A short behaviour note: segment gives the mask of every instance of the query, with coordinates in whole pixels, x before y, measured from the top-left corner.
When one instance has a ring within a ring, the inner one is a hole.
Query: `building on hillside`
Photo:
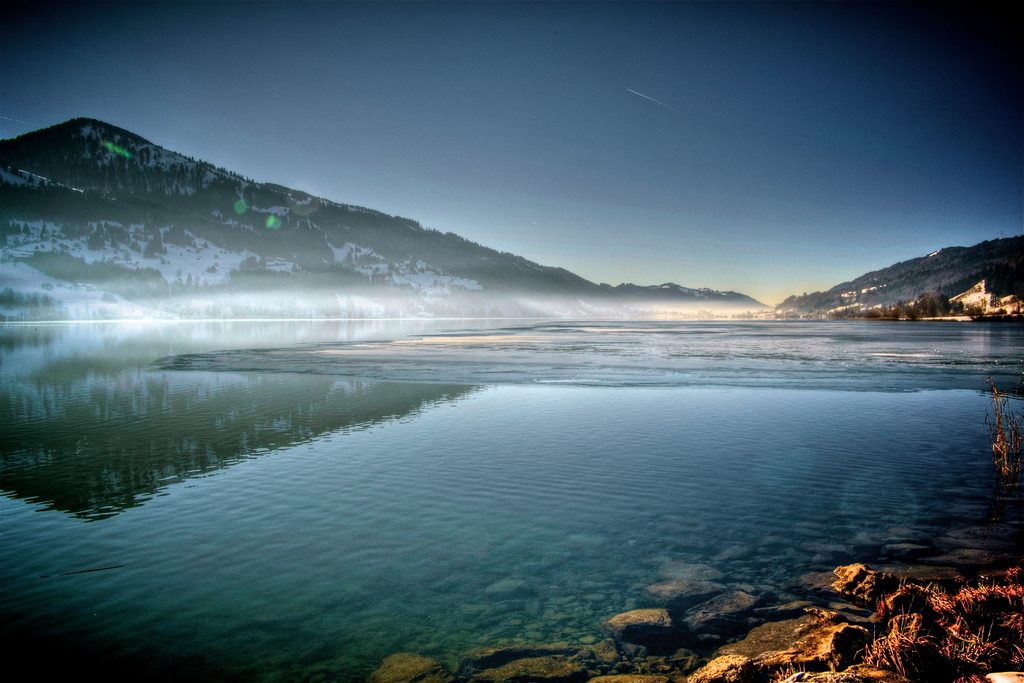
[[[994,302],[992,294],[986,290],[986,282],[984,279],[979,282],[967,290],[950,298],[950,303],[954,306],[960,302],[965,310],[975,309],[979,309],[983,314],[993,307]]]
[[[974,310],[979,311],[983,315],[1018,315],[1024,312],[1024,301],[1017,295],[1012,294],[1001,297],[997,297],[986,289],[986,280],[981,280],[971,288],[949,299],[951,304],[961,303],[966,311]]]

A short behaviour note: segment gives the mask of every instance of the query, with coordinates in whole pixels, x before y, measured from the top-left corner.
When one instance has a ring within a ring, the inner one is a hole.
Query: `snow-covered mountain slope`
[[[663,285],[655,288],[596,285],[564,269],[543,266],[516,255],[496,251],[452,234],[424,228],[410,219],[334,202],[271,183],[258,183],[227,170],[163,148],[129,131],[93,119],[76,119],[0,143],[0,264],[18,262],[57,281],[87,285],[140,305],[179,313],[196,311],[195,301],[235,299],[231,309],[269,312],[265,306],[296,306],[313,315],[351,314],[340,301],[375,301],[366,311],[400,314],[447,313],[499,314],[538,313],[544,298],[572,306],[636,305],[645,301],[705,304],[711,302],[756,309],[760,304],[740,294]],[[0,290],[17,288],[0,274]],[[222,314],[223,305],[207,312]]]

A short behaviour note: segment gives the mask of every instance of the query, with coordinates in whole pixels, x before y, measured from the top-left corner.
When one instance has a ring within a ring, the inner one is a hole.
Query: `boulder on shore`
[[[726,655],[714,659],[705,666],[692,674],[688,679],[688,683],[761,683],[761,677],[754,664],[749,658],[738,655]]]
[[[837,579],[832,584],[832,588],[838,593],[859,606],[874,609],[879,599],[884,595],[897,589],[900,584],[900,579],[894,575],[872,569],[861,563],[839,566],[833,572]]]
[[[736,642],[728,644],[720,648],[717,653],[721,655],[740,655],[753,659],[757,658],[768,653],[791,651],[795,650],[796,643],[812,628],[816,619],[808,614],[801,617],[769,622],[754,628],[742,639]]]
[[[843,622],[836,624],[817,624],[796,643],[794,650],[765,654],[757,659],[757,666],[772,669],[794,667],[819,670],[823,669],[840,670],[847,668],[862,658],[864,649],[870,639],[868,630],[863,627]]]
[[[746,656],[753,659],[758,668],[765,671],[775,671],[794,668],[806,670],[841,670],[854,664],[861,657],[869,636],[867,629],[843,621],[834,613],[816,610],[803,617],[765,624],[755,628],[743,640],[722,647],[718,653]]]

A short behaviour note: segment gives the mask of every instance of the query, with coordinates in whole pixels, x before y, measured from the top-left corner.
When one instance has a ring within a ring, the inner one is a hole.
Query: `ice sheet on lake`
[[[946,388],[984,390],[989,376],[1005,389],[1020,384],[1024,371],[1024,338],[1017,326],[981,324],[888,324],[849,322],[780,323],[776,322],[704,323],[629,322],[592,324],[553,323],[486,330],[457,331],[388,341],[307,345],[295,348],[226,350],[212,353],[178,355],[158,362],[164,369],[191,370],[309,373],[398,381],[474,384],[537,383],[609,386],[756,386],[891,391]]]

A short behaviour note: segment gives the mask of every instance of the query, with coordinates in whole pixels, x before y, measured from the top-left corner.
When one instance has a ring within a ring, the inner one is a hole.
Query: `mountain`
[[[948,247],[924,256],[895,264],[837,285],[826,291],[789,297],[776,307],[777,312],[785,315],[800,314],[818,315],[856,313],[883,306],[893,306],[901,302],[913,301],[925,294],[950,298],[962,293],[984,280],[989,292],[997,296],[1024,294],[1024,235],[982,242],[970,247]]]
[[[328,200],[271,183],[259,183],[228,170],[167,150],[132,132],[92,119],[80,118],[0,142],[0,304],[10,315],[102,317],[132,315],[235,316],[295,315],[300,317],[410,315],[557,315],[644,314],[659,310],[694,313],[699,309],[753,310],[763,306],[746,295],[667,284],[653,287],[597,285],[563,268],[543,266],[519,256],[487,248],[454,234],[424,228],[414,220]]]
[[[706,302],[709,306],[732,301],[743,301],[761,306],[747,296],[733,291],[721,291],[704,288],[697,289],[685,287],[674,283],[668,283],[646,286],[625,283],[615,286],[602,283],[601,287],[604,292],[627,301],[642,302],[654,302],[669,303],[682,299]]]

